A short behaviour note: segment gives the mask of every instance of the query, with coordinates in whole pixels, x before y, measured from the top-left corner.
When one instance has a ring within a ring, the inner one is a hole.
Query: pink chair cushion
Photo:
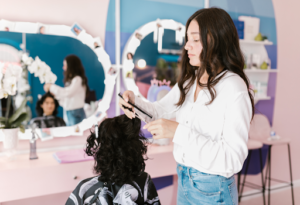
[[[259,141],[255,140],[249,139],[247,144],[248,150],[252,150],[259,149],[263,147],[263,143]]]
[[[266,139],[262,141],[263,144],[270,145],[282,145],[290,143],[291,139],[289,138],[279,138],[281,139],[272,140]]]

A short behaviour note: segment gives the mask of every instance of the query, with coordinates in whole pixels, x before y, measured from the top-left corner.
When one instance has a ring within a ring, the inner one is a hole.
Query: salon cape
[[[153,103],[145,102],[140,97],[135,97],[135,104],[154,116],[152,119],[144,115],[135,108],[136,113],[146,118],[146,121],[153,121],[161,118],[170,119],[176,118],[176,120],[179,124],[177,128],[173,139],[174,145],[173,155],[177,163],[194,168],[205,173],[219,175],[226,177],[230,177],[241,170],[248,153],[247,145],[249,128],[252,115],[252,108],[250,99],[246,85],[242,78],[235,74],[229,71],[222,71],[217,78],[226,73],[220,81],[215,85],[216,97],[214,101],[210,105],[206,105],[211,99],[209,91],[205,88],[200,91],[194,103],[194,95],[197,85],[195,81],[186,96],[186,99],[181,107],[174,106],[180,100],[180,92],[177,83],[166,96],[159,101]]]

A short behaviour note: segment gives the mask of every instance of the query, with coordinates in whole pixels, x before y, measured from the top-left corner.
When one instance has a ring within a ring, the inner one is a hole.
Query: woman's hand
[[[52,84],[48,83],[47,82],[44,86],[44,88],[45,92],[49,92],[50,88]]]
[[[167,138],[173,138],[174,136],[179,123],[175,121],[164,119],[160,119],[146,124],[143,128],[148,130],[153,136],[154,139]]]
[[[124,100],[121,98],[119,98],[119,106],[124,112],[127,117],[131,119],[136,117],[135,116],[134,107],[129,104],[128,101],[129,101],[133,104],[135,104],[135,96],[133,92],[128,90],[124,92],[122,98],[123,96]],[[133,112],[132,112],[129,110],[123,107],[124,106],[132,109]]]

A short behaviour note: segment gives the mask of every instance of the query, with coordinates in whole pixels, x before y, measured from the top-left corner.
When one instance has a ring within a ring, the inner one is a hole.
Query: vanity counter
[[[42,152],[38,152],[38,160],[29,160],[29,153],[20,154],[16,156],[15,160],[11,161],[5,161],[3,155],[0,159],[0,203],[15,200],[23,199],[67,192],[71,192],[77,185],[80,180],[90,177],[94,175],[92,170],[93,166],[93,161],[88,161],[64,164],[60,164],[54,159],[53,155],[56,151]],[[146,161],[146,170],[151,176],[153,178],[172,175],[176,175],[176,163],[173,156],[173,144],[165,146],[149,145],[147,155],[150,159]],[[77,138],[78,142],[86,139]]]

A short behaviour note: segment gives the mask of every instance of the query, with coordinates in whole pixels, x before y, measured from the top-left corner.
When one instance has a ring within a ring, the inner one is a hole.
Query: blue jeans
[[[226,205],[238,205],[238,195],[237,188],[234,176],[227,178],[222,176],[203,173],[195,169],[190,167],[186,167],[182,165],[178,164],[177,166],[178,182],[177,205],[215,205],[219,204]]]
[[[79,123],[84,119],[86,118],[85,112],[84,112],[83,108],[78,108],[80,109],[70,110],[66,111],[67,119],[68,119],[67,126],[70,126],[75,125]]]

